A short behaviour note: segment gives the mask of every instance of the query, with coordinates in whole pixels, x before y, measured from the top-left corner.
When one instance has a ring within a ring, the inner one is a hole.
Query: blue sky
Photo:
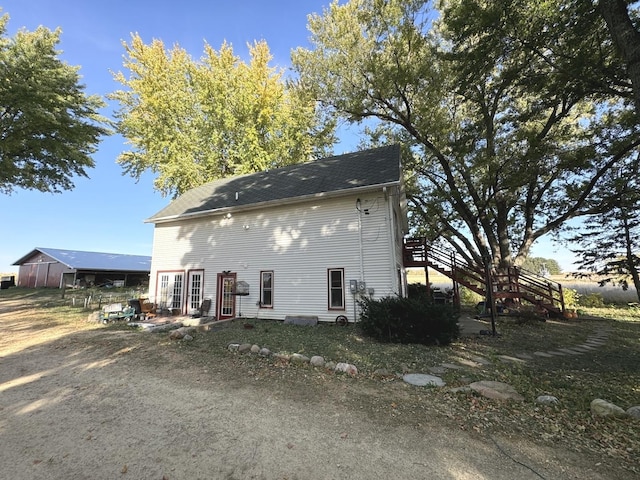
[[[61,58],[71,65],[79,65],[87,93],[103,95],[122,87],[113,80],[112,71],[122,70],[123,41],[130,41],[132,31],[139,33],[146,44],[154,38],[162,39],[167,49],[177,43],[195,58],[201,57],[205,40],[217,50],[225,40],[233,45],[235,53],[246,58],[248,54],[246,44],[258,40],[266,40],[274,57],[273,64],[285,68],[290,66],[290,50],[298,46],[308,46],[307,14],[314,12],[321,13],[328,1],[298,0],[240,0],[232,1],[210,0],[184,0],[180,2],[163,0],[112,0],[108,2],[79,0],[4,0],[0,5],[10,17],[8,27],[10,36],[22,26],[31,31],[41,24],[51,29],[61,28]],[[142,222],[166,205],[169,201],[153,190],[151,174],[146,175],[137,183],[130,177],[122,175],[122,168],[115,163],[116,156],[126,148],[122,136],[105,137],[94,155],[96,167],[88,171],[90,179],[80,178],[75,180],[76,189],[60,194],[51,194],[29,191],[17,191],[9,196],[1,195],[0,222],[2,234],[0,241],[0,272],[18,271],[11,264],[35,247],[44,247],[145,255],[151,255],[153,226]],[[352,150],[353,144],[335,146],[336,153]]]
[[[103,96],[121,87],[113,79],[111,72],[122,70],[123,41],[129,41],[133,32],[138,32],[146,44],[154,38],[162,39],[167,49],[177,43],[195,58],[201,57],[205,40],[217,50],[224,41],[233,44],[235,54],[247,58],[246,44],[258,40],[266,40],[274,57],[273,64],[285,68],[290,66],[290,50],[299,46],[308,46],[307,15],[313,12],[320,13],[330,0],[184,0],[180,2],[164,0],[114,0],[108,1],[66,0],[5,0],[0,5],[4,13],[9,13],[8,35],[23,27],[30,31],[42,24],[50,29],[61,28],[61,58],[70,64],[79,66],[86,92]],[[152,255],[153,225],[142,222],[166,205],[169,201],[153,190],[151,174],[147,174],[137,183],[130,177],[122,175],[122,169],[114,162],[118,154],[127,149],[122,137],[112,136],[103,139],[94,157],[96,167],[88,171],[90,178],[77,178],[73,190],[58,195],[19,190],[10,195],[1,195],[0,218],[0,272],[18,271],[11,264],[34,248],[43,247],[144,255]],[[571,254],[546,242],[534,248],[533,255],[557,259],[563,269],[571,269]],[[353,151],[358,139],[346,132],[335,148],[335,154]],[[102,113],[109,117],[113,104]]]

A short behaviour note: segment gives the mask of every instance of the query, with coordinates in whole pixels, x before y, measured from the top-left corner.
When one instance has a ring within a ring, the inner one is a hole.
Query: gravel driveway
[[[10,305],[0,306],[0,466],[0,477],[13,480],[52,479],[351,479],[602,479],[609,478],[594,459],[512,438],[479,436],[424,417],[417,426],[396,424],[390,418],[380,419],[338,400],[363,386],[357,381],[332,382],[324,391],[302,392],[305,383],[288,391],[289,386],[255,380],[245,375],[235,381],[229,365],[188,364],[180,357],[159,354],[140,336],[145,334],[113,331],[97,328],[75,330],[66,325],[31,326],[28,315],[12,316]]]

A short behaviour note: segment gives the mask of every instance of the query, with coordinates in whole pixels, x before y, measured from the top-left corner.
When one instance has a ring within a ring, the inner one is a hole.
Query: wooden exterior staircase
[[[509,267],[506,272],[497,272],[492,268],[488,273],[483,265],[474,265],[470,264],[452,250],[428,244],[424,238],[405,239],[403,253],[404,267],[424,267],[427,284],[429,284],[428,267],[452,279],[453,285],[454,297],[459,299],[459,286],[461,285],[487,298],[487,278],[490,278],[490,282],[494,299],[505,304],[518,304],[524,301],[534,305],[552,316],[561,316],[565,310],[562,285],[537,274],[518,267]]]

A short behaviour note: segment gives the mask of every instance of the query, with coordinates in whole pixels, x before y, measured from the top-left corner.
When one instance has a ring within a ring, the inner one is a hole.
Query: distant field
[[[601,288],[595,280],[580,279],[569,277],[565,274],[551,276],[550,280],[560,283],[565,288],[569,288],[575,290],[581,295],[587,295],[591,293],[596,293],[601,294],[605,302],[612,303],[619,303],[638,302],[638,297],[634,288],[625,291],[621,288],[608,285]],[[437,287],[444,288],[451,286],[451,280],[447,277],[435,271],[429,270],[429,279],[430,283]],[[425,283],[425,275],[423,269],[408,269],[407,275],[408,283]]]

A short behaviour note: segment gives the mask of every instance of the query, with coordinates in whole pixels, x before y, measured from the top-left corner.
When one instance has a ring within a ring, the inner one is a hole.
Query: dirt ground
[[[259,378],[244,370],[235,372],[233,358],[215,364],[197,361],[147,339],[152,334],[108,330],[98,326],[34,324],[27,310],[16,311],[19,306],[0,300],[0,477],[8,479],[284,479],[521,479],[598,479],[613,478],[599,459],[538,445],[516,437],[489,437],[462,431],[438,419],[417,418],[414,424],[394,423],[392,416],[379,417],[344,399],[378,394],[375,383],[349,379],[327,381],[321,388],[301,373],[295,381],[278,381],[277,377]]]

